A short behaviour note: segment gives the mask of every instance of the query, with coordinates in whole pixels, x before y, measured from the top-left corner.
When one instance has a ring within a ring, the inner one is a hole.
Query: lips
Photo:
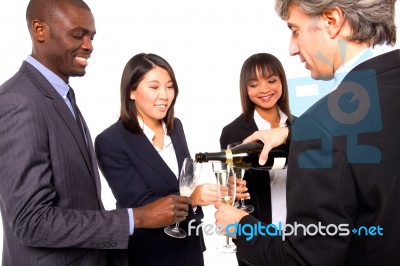
[[[77,56],[76,55],[75,59],[78,64],[83,67],[86,67],[88,64],[88,58]]]
[[[270,95],[263,96],[257,97],[260,99],[264,101],[269,101],[272,97],[273,95],[272,94]]]
[[[154,106],[158,109],[162,111],[164,111],[168,110],[168,105],[166,104],[155,104]]]

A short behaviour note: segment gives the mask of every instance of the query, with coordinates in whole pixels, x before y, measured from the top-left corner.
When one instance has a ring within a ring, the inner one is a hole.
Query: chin
[[[315,80],[319,80],[328,81],[333,79],[334,77],[334,75],[332,74],[319,74],[311,73],[311,77]]]
[[[84,70],[78,70],[80,71],[75,71],[69,76],[72,77],[83,77],[86,73],[86,71]]]

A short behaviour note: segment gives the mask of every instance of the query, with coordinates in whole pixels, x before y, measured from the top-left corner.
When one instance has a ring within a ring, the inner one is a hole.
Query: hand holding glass
[[[240,200],[240,204],[237,204],[237,207],[242,210],[248,212],[246,213],[251,213],[254,211],[254,207],[251,205],[246,205],[244,201],[244,197]],[[236,167],[234,167],[234,170],[236,174],[236,176],[239,180],[243,180],[245,171],[244,169]],[[228,149],[230,149],[240,144],[242,144],[242,142],[235,142],[237,143],[232,143],[227,146]],[[236,207],[236,204],[235,205]]]
[[[197,179],[199,178],[201,169],[201,164],[197,164],[190,158],[185,158],[182,167],[180,174],[179,181],[179,185],[180,195],[190,197],[192,193],[196,186]],[[172,237],[179,238],[185,238],[187,234],[184,230],[179,228],[179,221],[173,227],[173,225],[165,227],[164,230],[165,233]]]
[[[221,162],[212,162],[213,170],[215,174],[217,181],[218,195],[219,201],[232,207],[235,201],[236,191],[236,176],[234,171],[231,166]],[[226,244],[217,248],[218,251],[224,253],[231,253],[236,252],[236,244],[229,244],[229,238],[227,235],[226,240]]]

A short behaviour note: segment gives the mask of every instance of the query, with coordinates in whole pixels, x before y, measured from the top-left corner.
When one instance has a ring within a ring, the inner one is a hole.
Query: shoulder
[[[118,121],[111,125],[100,133],[101,134],[98,134],[95,140],[96,144],[98,142],[102,142],[104,141],[113,139],[116,140],[120,139],[120,138],[124,133],[125,129],[123,125],[121,120],[118,120]]]
[[[177,127],[183,127],[181,120],[179,118],[175,117],[174,120],[174,126]]]
[[[175,117],[174,120],[174,131],[172,132],[177,133],[182,133],[184,132],[183,125],[180,119]]]
[[[237,127],[242,126],[250,124],[252,121],[252,119],[247,119],[243,113],[240,115],[235,119],[231,122],[225,126],[224,125],[223,131],[226,130],[230,130],[235,128],[239,128]]]

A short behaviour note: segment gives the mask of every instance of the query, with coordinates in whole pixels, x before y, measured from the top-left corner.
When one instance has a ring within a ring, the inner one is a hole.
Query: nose
[[[87,36],[83,38],[82,49],[84,49],[84,50],[92,52],[93,50],[92,39],[89,37]]]
[[[159,98],[165,100],[167,100],[168,99],[167,94],[167,89],[165,88],[160,88],[159,94]]]
[[[259,93],[267,93],[270,89],[270,83],[269,85],[268,80],[263,79],[265,78],[260,78],[259,81],[259,85],[258,87]]]
[[[261,84],[259,87],[259,92],[261,93],[265,93],[269,90],[268,89],[266,84]]]
[[[297,41],[292,37],[290,41],[289,49],[289,53],[291,56],[295,56],[295,55],[299,54],[300,51],[299,46]]]

